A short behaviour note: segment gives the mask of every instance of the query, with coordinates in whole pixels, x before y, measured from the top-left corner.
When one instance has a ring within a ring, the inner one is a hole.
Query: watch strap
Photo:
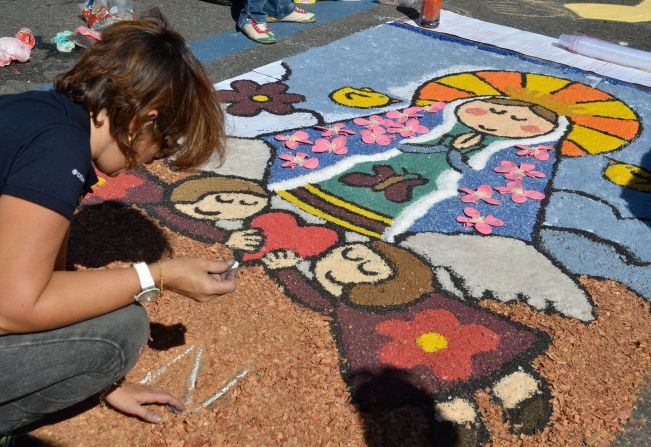
[[[148,266],[146,262],[137,262],[133,264],[133,265],[138,275],[141,287],[141,291],[150,288],[155,287],[155,282]]]

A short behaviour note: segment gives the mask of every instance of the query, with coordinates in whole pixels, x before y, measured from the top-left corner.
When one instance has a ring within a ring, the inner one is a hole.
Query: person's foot
[[[267,44],[271,44],[276,42],[276,37],[270,29],[268,28],[266,23],[259,23],[254,20],[250,17],[247,17],[243,24],[239,27],[245,35],[251,39],[259,43]]]
[[[296,7],[290,14],[282,18],[275,18],[269,17],[267,21],[274,22],[285,22],[308,23],[314,22],[317,20],[314,13],[308,12]]]

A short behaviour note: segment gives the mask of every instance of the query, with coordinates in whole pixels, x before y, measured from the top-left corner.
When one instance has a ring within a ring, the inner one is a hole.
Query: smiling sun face
[[[480,100],[473,100],[460,105],[456,111],[459,121],[471,128],[481,133],[508,138],[525,138],[543,135],[552,131],[557,125],[534,113],[529,107],[520,105],[502,105]]]
[[[191,217],[210,220],[230,220],[243,219],[259,212],[267,205],[267,198],[248,193],[232,192],[219,192],[205,195],[195,202],[187,203],[180,203],[175,205],[176,209]]]

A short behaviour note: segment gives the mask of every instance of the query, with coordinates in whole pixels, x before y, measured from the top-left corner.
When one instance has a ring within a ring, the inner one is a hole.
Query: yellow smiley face
[[[645,192],[651,192],[651,172],[641,167],[635,165],[624,163],[615,162],[606,168],[604,175],[613,183],[625,187]]]

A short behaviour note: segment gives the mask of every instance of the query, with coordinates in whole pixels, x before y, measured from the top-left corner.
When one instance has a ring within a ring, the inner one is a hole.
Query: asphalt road
[[[375,4],[371,0],[351,1],[323,1],[313,7],[320,19],[315,25],[275,24],[274,31],[281,27],[283,38],[274,45],[258,45],[250,41],[236,31],[234,19],[239,9],[238,0],[230,7],[199,0],[140,0],[135,3],[139,11],[158,5],[174,26],[193,44],[213,52],[204,62],[216,83],[260,66],[293,55],[389,20],[408,17],[415,18],[419,15],[415,9]],[[444,8],[471,17],[555,37],[563,33],[577,32],[651,51],[651,9],[646,14],[649,21],[638,23],[627,23],[603,20],[583,19],[565,7],[563,0],[444,0]],[[75,60],[80,50],[76,49],[71,53],[59,53],[50,40],[59,31],[72,30],[83,23],[80,17],[79,0],[0,0],[0,36],[13,36],[18,29],[24,26],[30,27],[42,40],[33,53],[29,64],[21,65],[13,64],[0,70],[0,93],[8,93],[47,86],[55,74],[64,70]],[[633,7],[640,0],[618,0],[618,4]],[[591,3],[608,3],[608,0],[591,0]]]
[[[236,31],[234,18],[238,11],[237,3],[231,7],[198,0],[138,0],[135,5],[139,11],[155,6],[159,6],[175,28],[183,34],[206,66],[212,79],[216,82],[247,72],[255,68],[327,43],[353,33],[393,19],[415,18],[419,15],[415,9],[375,4],[369,0],[353,1],[322,1],[312,8],[319,14],[319,22],[312,25],[274,24],[274,29],[282,38],[274,45],[254,44]],[[444,0],[444,8],[463,15],[554,37],[564,33],[580,33],[650,51],[651,47],[651,7],[633,9],[641,0],[617,0],[617,4],[630,7],[623,12],[646,21],[636,23],[583,18],[564,6],[565,1],[559,0]],[[39,38],[39,43],[32,53],[32,60],[26,64],[12,64],[0,69],[0,94],[48,87],[53,77],[70,66],[82,51],[78,48],[69,53],[58,52],[50,40],[58,31],[71,30],[84,23],[80,17],[79,0],[0,0],[0,36],[13,36],[20,27],[28,26]],[[651,446],[651,387],[647,387],[633,419],[631,431],[621,436],[615,446]],[[614,18],[619,13],[607,8],[608,0],[589,0],[605,6],[592,8],[591,14]]]

